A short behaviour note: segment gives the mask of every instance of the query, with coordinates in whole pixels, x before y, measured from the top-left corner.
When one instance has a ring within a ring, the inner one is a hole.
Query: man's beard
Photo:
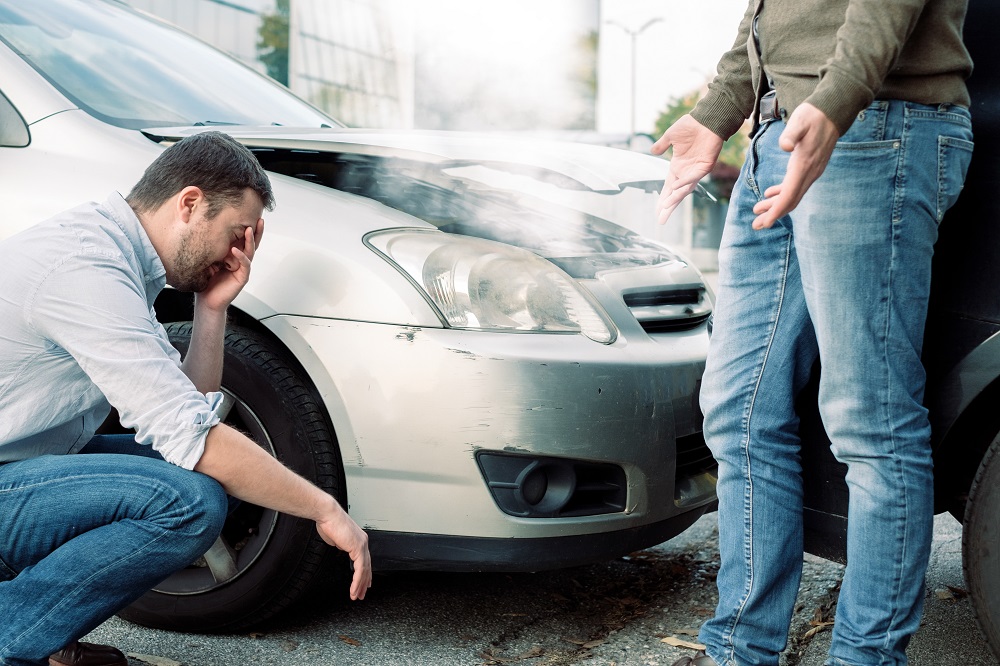
[[[192,241],[191,236],[187,236],[182,243],[174,261],[175,267],[172,275],[169,279],[170,285],[177,290],[184,292],[201,292],[206,288],[214,275],[225,267],[215,262],[211,262],[204,252],[196,253],[197,243]],[[214,265],[216,270],[211,270]]]

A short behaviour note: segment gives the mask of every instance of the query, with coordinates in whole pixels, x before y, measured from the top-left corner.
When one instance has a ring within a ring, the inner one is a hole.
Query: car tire
[[[980,627],[995,656],[1000,657],[1000,521],[996,520],[1000,512],[1000,436],[994,439],[983,458],[969,492],[963,524],[963,565],[966,583]]]
[[[241,502],[231,510],[221,537],[205,557],[172,575],[118,615],[143,626],[182,631],[236,632],[255,626],[279,613],[300,599],[320,579],[332,575],[346,579],[348,568],[345,557],[320,539],[313,522]],[[222,389],[226,399],[224,422],[246,433],[280,461],[338,499],[345,506],[343,474],[336,441],[324,415],[317,393],[272,341],[246,328],[231,326],[225,335]],[[191,337],[191,323],[185,322],[166,326],[172,343],[184,355]]]

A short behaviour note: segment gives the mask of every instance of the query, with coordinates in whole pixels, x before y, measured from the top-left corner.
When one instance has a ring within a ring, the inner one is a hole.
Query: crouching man
[[[263,231],[262,210],[274,207],[269,180],[249,150],[222,133],[208,132],[186,138],[160,154],[125,200],[115,192],[102,204],[85,204],[0,242],[0,660],[0,665],[52,664],[125,666],[128,660],[115,648],[78,643],[78,639],[171,574],[201,556],[220,534],[227,512],[227,495],[313,521],[324,541],[347,552],[355,565],[350,597],[363,599],[372,579],[366,535],[332,497],[280,464],[251,440],[220,422],[222,364],[226,309],[248,281],[252,260]],[[151,307],[165,284],[196,295],[191,348],[182,364]],[[136,433],[134,442],[94,434],[112,406]]]

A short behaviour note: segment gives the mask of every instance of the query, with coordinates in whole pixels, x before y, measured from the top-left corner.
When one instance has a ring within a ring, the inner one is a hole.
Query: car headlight
[[[528,251],[497,242],[430,231],[393,230],[367,235],[366,242],[407,275],[437,309],[449,328],[558,333],[580,333],[595,341],[606,344],[615,341],[616,331],[601,307],[570,276],[550,262]]]

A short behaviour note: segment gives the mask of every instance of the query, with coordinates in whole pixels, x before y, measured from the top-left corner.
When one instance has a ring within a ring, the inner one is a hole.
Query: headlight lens
[[[526,250],[491,241],[436,232],[395,230],[370,234],[365,240],[410,278],[439,310],[447,325],[454,328],[538,332],[581,333],[593,340],[606,344],[615,341],[615,330],[599,305],[567,274],[550,262]]]

